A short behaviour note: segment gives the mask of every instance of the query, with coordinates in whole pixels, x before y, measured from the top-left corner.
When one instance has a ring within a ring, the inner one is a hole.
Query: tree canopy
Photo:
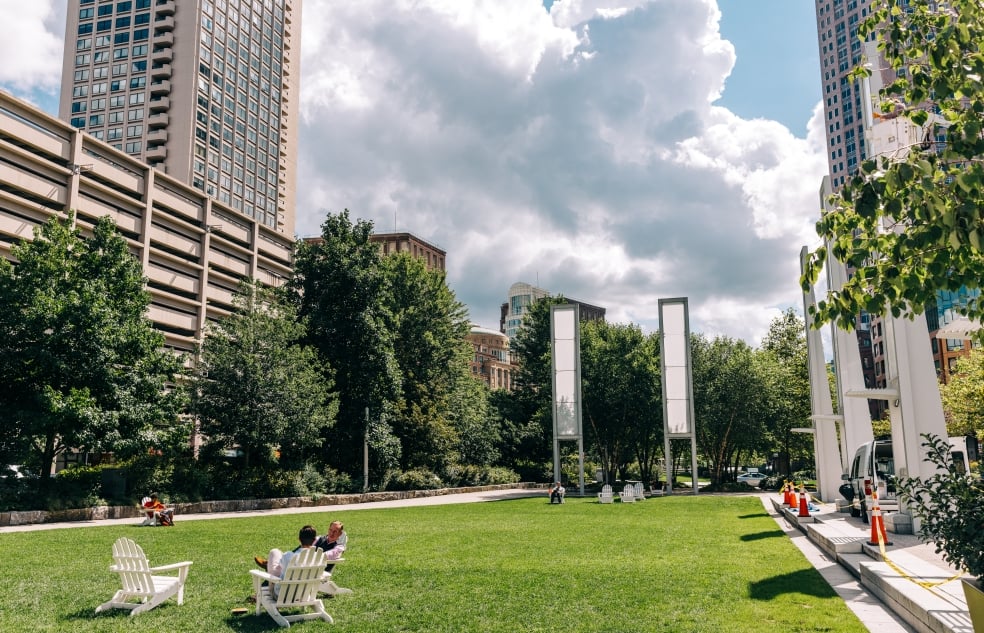
[[[7,459],[29,459],[42,475],[49,473],[57,455],[69,449],[84,451],[113,451],[124,457],[144,450],[155,442],[155,427],[176,422],[180,404],[178,393],[167,388],[180,368],[180,359],[164,348],[164,336],[153,328],[146,315],[150,300],[139,263],[109,217],[98,220],[86,237],[76,225],[73,213],[36,228],[33,240],[12,246],[16,264],[0,259],[0,431]],[[49,477],[39,478],[43,498]]]
[[[825,245],[812,252],[802,280],[805,288],[816,281],[827,258],[832,257],[856,271],[841,289],[828,292],[811,316],[814,324],[832,321],[845,328],[853,328],[855,316],[862,311],[880,315],[917,315],[934,301],[936,291],[979,287],[984,275],[984,227],[981,215],[984,204],[984,61],[984,8],[978,0],[954,0],[944,3],[921,0],[884,0],[859,27],[859,38],[877,37],[880,54],[898,77],[883,89],[881,112],[906,117],[926,130],[918,143],[887,156],[869,156],[831,202],[831,208],[816,225]],[[972,317],[984,317],[984,303],[973,301],[962,308]],[[858,67],[852,75],[856,80],[871,71]]]
[[[297,246],[294,277],[290,283],[298,309],[298,315],[307,321],[308,331],[305,341],[316,348],[320,356],[333,370],[339,405],[337,423],[325,442],[325,461],[349,473],[362,472],[362,446],[367,434],[377,456],[386,455],[388,464],[396,457],[384,417],[400,392],[401,379],[394,352],[393,334],[387,326],[389,317],[385,312],[384,296],[386,280],[379,259],[379,248],[370,241],[373,223],[362,220],[353,223],[346,210],[339,214],[329,214],[323,223],[321,237],[311,242],[301,241]],[[367,408],[371,425],[366,419]]]
[[[763,375],[763,368],[754,351],[746,342],[724,337],[716,337],[711,341],[700,335],[691,335],[694,402],[698,451],[710,462],[712,482],[717,483],[730,479],[727,469],[737,467],[767,447],[765,436],[770,393]]]
[[[388,329],[392,336],[394,358],[402,377],[401,389],[389,421],[402,446],[401,468],[405,470],[428,467],[442,472],[461,459],[459,430],[453,422],[464,419],[455,413],[455,407],[465,402],[453,396],[457,390],[471,388],[461,380],[474,381],[467,373],[472,346],[465,339],[470,327],[466,308],[447,286],[444,271],[428,268],[422,259],[409,253],[397,253],[384,257],[380,265],[386,282],[383,303]]]
[[[195,370],[196,379],[191,385],[193,411],[197,414],[206,446],[213,446],[212,452],[234,448],[241,451],[245,468],[271,462],[275,450],[280,452],[282,463],[301,464],[323,440],[333,423],[337,405],[331,393],[330,368],[321,363],[314,349],[298,344],[305,330],[292,305],[282,300],[275,291],[255,282],[243,281],[234,299],[235,312],[208,327],[201,346],[199,362]]]
[[[641,478],[653,482],[657,454],[662,455],[663,424],[658,334],[645,335],[637,325],[608,324],[603,321],[593,321],[583,324],[581,334],[584,431],[593,451],[598,457],[609,481],[627,478],[629,464],[639,464]]]
[[[973,434],[979,436],[984,432],[984,350],[975,347],[968,356],[957,359],[955,368],[948,383],[940,387],[941,395],[946,419],[948,434],[952,436]]]

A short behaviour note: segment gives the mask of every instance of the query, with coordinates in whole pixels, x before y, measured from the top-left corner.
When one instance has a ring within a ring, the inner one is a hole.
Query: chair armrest
[[[260,582],[265,581],[271,583],[278,583],[282,582],[282,579],[267,572],[255,569],[252,569],[248,571],[254,578],[254,582]]]
[[[153,572],[162,571],[168,571],[183,568],[187,568],[194,563],[191,561],[185,561],[183,562],[175,563],[161,566],[151,567],[150,566],[149,571]]]
[[[272,575],[267,572],[256,569],[251,569],[249,572],[252,578],[254,594],[257,596],[257,613],[259,613],[260,598],[260,594],[264,581],[271,587],[282,582],[280,577]]]

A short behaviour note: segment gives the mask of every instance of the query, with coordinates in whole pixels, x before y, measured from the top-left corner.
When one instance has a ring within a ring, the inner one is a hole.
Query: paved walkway
[[[528,497],[547,497],[544,489],[506,489],[453,494],[385,501],[378,501],[307,507],[298,507],[251,511],[214,513],[186,514],[175,515],[176,522],[217,519],[244,518],[277,514],[300,514],[363,510],[382,508],[452,504],[462,503],[495,501]],[[90,521],[29,524],[0,527],[0,533],[48,530],[119,525],[132,525],[139,524],[141,518],[131,518],[95,520]]]

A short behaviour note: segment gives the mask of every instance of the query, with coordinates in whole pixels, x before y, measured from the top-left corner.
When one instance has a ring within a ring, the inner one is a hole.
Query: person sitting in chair
[[[558,480],[550,490],[550,503],[563,503],[564,493],[565,495],[565,489]]]
[[[317,539],[315,547],[324,551],[330,560],[338,560],[342,557],[347,547],[348,536],[345,532],[341,521],[333,521],[329,526],[327,534]],[[326,567],[326,571],[330,573],[334,567],[334,563],[329,563]]]
[[[160,500],[157,493],[153,492],[150,497],[144,499],[142,506],[146,513],[147,517],[144,524],[167,526],[173,526],[173,514],[174,510],[165,506]]]

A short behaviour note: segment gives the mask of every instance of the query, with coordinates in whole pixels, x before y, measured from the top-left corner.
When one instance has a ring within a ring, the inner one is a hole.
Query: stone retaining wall
[[[315,507],[408,499],[454,494],[523,488],[538,488],[542,484],[520,483],[427,490],[370,492],[355,494],[324,495],[316,497],[293,497],[262,499],[224,500],[173,504],[177,516],[189,514],[236,512],[286,508]],[[32,524],[89,521],[106,519],[143,518],[143,510],[135,506],[108,506],[52,511],[0,512],[0,527]]]

